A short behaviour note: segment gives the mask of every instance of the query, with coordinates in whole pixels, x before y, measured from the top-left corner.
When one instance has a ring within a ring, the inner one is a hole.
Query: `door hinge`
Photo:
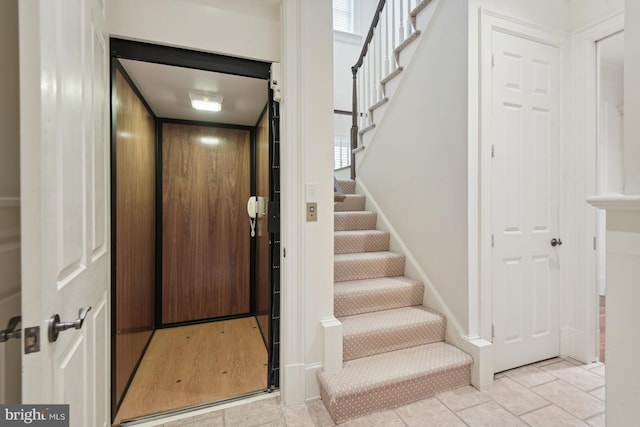
[[[491,338],[492,342],[494,341],[495,337],[495,328],[494,324],[492,324],[491,329]]]
[[[491,65],[492,71],[495,66],[495,56],[493,53],[491,56]]]
[[[492,144],[491,149],[491,158],[494,158],[495,156],[495,145]]]
[[[595,235],[593,238],[593,249],[594,251],[597,250],[597,238]]]
[[[493,249],[494,245],[494,234],[492,234],[491,237],[491,246]]]

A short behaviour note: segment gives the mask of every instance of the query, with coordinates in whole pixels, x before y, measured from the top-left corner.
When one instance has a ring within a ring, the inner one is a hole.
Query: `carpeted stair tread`
[[[338,254],[334,255],[334,281],[336,282],[384,277],[403,276],[405,265],[405,256],[393,252],[385,251],[379,252],[371,252],[344,254]]]
[[[334,420],[338,423],[370,413],[392,408],[432,396],[438,393],[467,385],[470,381],[470,366],[473,361],[471,356],[444,342],[438,342],[352,360],[345,363],[342,370],[329,373],[319,370],[318,375],[322,399]]]
[[[420,305],[348,316],[339,319],[343,325],[343,360],[350,360],[380,353],[393,351],[409,347],[422,345],[444,340],[445,334],[446,321],[443,316]]]
[[[334,231],[357,230],[372,230],[376,228],[377,219],[377,215],[375,212],[365,211],[349,211],[345,212],[334,212]]]
[[[389,277],[342,282],[334,283],[334,313],[336,317],[343,317],[357,314],[417,305],[422,304],[423,300],[424,286],[422,282],[405,276]]]
[[[349,230],[345,231],[336,231],[334,234],[334,254],[339,254],[363,252],[371,252],[386,251],[389,249],[390,237],[390,233],[382,230]]]
[[[338,212],[341,211],[362,211],[365,209],[366,197],[362,195],[358,194],[345,194],[346,198],[341,202],[335,203],[334,207],[334,211]]]
[[[341,189],[344,194],[355,194],[355,189],[356,185],[355,180],[347,179],[338,179],[338,185],[339,183]]]

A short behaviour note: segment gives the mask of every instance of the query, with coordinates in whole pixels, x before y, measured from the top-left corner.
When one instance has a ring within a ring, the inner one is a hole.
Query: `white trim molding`
[[[300,101],[301,76],[298,69],[301,59],[301,8],[299,0],[282,0],[282,62],[283,98],[281,108],[281,135],[282,207],[281,249],[282,269],[281,284],[281,390],[283,402],[287,405],[303,404],[305,395],[304,352],[305,345],[304,326],[304,282],[304,272],[303,257],[305,245],[305,235],[299,208],[302,202],[302,188],[301,179],[304,161],[304,145],[299,143],[302,139]]]
[[[633,195],[616,194],[612,195],[607,195],[593,196],[586,199],[588,203],[597,208],[611,210],[621,210],[623,211],[640,210],[640,195]]]
[[[595,267],[597,263],[597,251],[593,251],[593,238],[598,235],[597,211],[592,205],[585,205],[585,199],[597,193],[597,127],[597,61],[596,42],[624,29],[624,11],[618,11],[571,33],[571,74],[567,83],[568,93],[566,99],[570,111],[564,159],[566,181],[563,186],[566,197],[563,197],[566,210],[563,232],[564,240],[571,243],[575,248],[564,261],[569,270],[565,272],[565,283],[575,290],[565,295],[568,306],[563,315],[569,320],[561,339],[561,353],[589,363],[598,357],[598,301],[597,297],[598,275]],[[582,301],[581,305],[576,305],[574,301]]]

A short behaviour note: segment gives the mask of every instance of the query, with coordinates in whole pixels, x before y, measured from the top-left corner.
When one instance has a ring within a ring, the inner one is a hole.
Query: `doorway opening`
[[[596,164],[597,190],[598,195],[609,194],[623,193],[623,164],[622,153],[624,121],[624,103],[623,96],[624,74],[624,32],[620,31],[596,42],[597,74],[597,126]],[[605,363],[606,306],[606,211],[601,209],[597,211],[597,230],[595,247],[597,254],[596,270],[597,274],[598,310],[598,360]]]
[[[278,387],[279,251],[279,167],[278,107],[269,88],[269,63],[111,38],[112,66],[111,86],[112,102],[112,419],[116,424],[145,416],[215,403],[251,394],[274,390]]]

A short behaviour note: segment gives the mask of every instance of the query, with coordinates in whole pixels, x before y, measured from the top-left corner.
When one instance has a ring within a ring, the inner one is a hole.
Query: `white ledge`
[[[640,210],[640,195],[610,194],[606,195],[587,197],[587,202],[593,206],[598,208],[612,210],[623,210],[627,211],[632,210]]]

